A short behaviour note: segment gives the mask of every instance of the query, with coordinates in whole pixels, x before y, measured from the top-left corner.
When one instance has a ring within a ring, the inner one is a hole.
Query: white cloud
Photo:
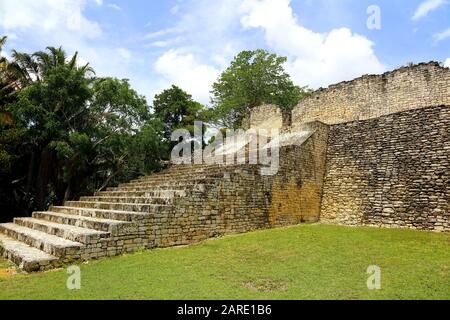
[[[17,40],[19,37],[18,38],[17,34],[13,33],[8,33],[7,36],[8,40]]]
[[[14,47],[18,50],[28,52],[42,50],[47,46],[62,46],[69,56],[79,51],[79,63],[83,65],[89,62],[99,76],[114,76],[122,78],[130,78],[134,85],[142,79],[139,72],[143,64],[132,52],[125,47],[120,46],[114,41],[106,41],[99,24],[88,19],[84,13],[88,5],[102,6],[104,1],[96,0],[26,0],[14,1],[0,0],[1,9],[0,14],[0,29],[4,28],[7,34],[14,32],[25,45]],[[134,66],[130,63],[132,59]]]
[[[239,14],[236,9],[242,0],[195,0],[191,1],[179,1],[177,5],[177,19],[174,19],[175,23],[169,27],[147,34],[143,39],[148,40],[159,41],[157,44],[169,43],[172,48],[188,48],[197,55],[200,54],[207,60],[210,55],[223,52],[224,45],[228,47],[232,46],[234,49],[233,55],[248,45],[240,34],[241,28],[239,18]]]
[[[378,59],[373,49],[373,43],[363,36],[355,34],[346,28],[336,29],[326,33],[318,33],[301,26],[294,16],[289,0],[265,0],[261,1],[251,0],[239,1],[235,0],[209,1],[199,0],[185,12],[183,6],[179,9],[180,19],[178,23],[170,27],[146,35],[146,39],[154,40],[148,47],[169,48],[160,56],[155,66],[155,73],[163,78],[158,87],[164,89],[172,84],[176,84],[189,92],[202,103],[208,103],[212,83],[217,80],[220,71],[226,68],[233,57],[241,50],[255,48],[254,37],[249,43],[247,35],[258,36],[254,33],[248,33],[249,29],[262,29],[264,37],[262,41],[259,37],[257,47],[265,47],[269,50],[288,57],[287,69],[296,84],[316,88],[345,80],[349,80],[367,73],[382,73],[387,69]]]
[[[116,4],[107,4],[107,7],[117,11],[120,11],[121,9],[121,7]]]
[[[54,31],[69,30],[74,32],[78,32],[89,38],[94,38],[99,37],[102,33],[100,26],[95,22],[88,20],[82,13],[86,5],[86,1],[82,0],[42,0],[38,1],[32,0],[24,0],[16,1],[0,0],[0,26],[7,30],[19,30],[28,31],[28,30],[49,32]],[[101,5],[101,0],[94,0],[97,4]]]
[[[178,31],[177,29],[173,28],[167,28],[165,29],[164,29],[156,31],[149,33],[144,36],[144,39],[151,39],[160,38],[160,37],[175,33]],[[152,24],[147,24],[147,26],[150,26]]]
[[[178,50],[169,50],[158,59],[155,65],[156,71],[166,80],[161,83],[161,87],[165,89],[169,86],[173,84],[178,86],[189,93],[192,94],[195,99],[203,103],[207,103],[209,100],[209,89],[218,76],[220,71],[212,66],[205,64],[203,64],[196,60],[193,54],[189,53],[185,53]]]
[[[414,14],[412,18],[414,20],[418,20],[424,17],[429,13],[437,9],[447,3],[447,1],[443,0],[425,0],[419,5]]]
[[[445,67],[450,68],[450,58],[449,58],[445,61],[444,65]]]
[[[288,56],[288,70],[297,84],[315,87],[353,78],[364,73],[378,73],[385,70],[373,51],[373,44],[365,37],[354,34],[348,29],[338,29],[322,34],[303,27],[295,20],[289,0],[267,0],[263,1],[245,0],[199,0],[177,3],[175,23],[164,29],[138,37],[142,42],[142,52],[135,48],[131,51],[114,39],[109,39],[103,34],[99,24],[87,18],[84,12],[89,4],[108,7],[108,1],[94,0],[26,0],[14,1],[0,0],[0,25],[7,33],[13,32],[26,42],[25,51],[32,46],[39,50],[48,45],[62,45],[70,55],[77,50],[85,61],[89,61],[99,76],[113,76],[130,78],[133,85],[151,100],[154,94],[175,84],[192,94],[195,99],[203,103],[208,103],[212,83],[238,52],[245,49],[264,47],[279,54]],[[77,13],[79,24],[70,23],[74,17],[73,12]],[[242,11],[236,10],[243,3]],[[264,32],[255,32],[258,28]]]
[[[6,52],[4,51],[0,51],[0,57],[6,58],[7,60],[11,60],[11,56]]]
[[[181,38],[179,37],[175,38],[173,38],[165,40],[160,40],[149,43],[151,44],[146,45],[144,46],[148,48],[150,47],[165,48],[173,46],[181,41]]]
[[[121,58],[122,57],[125,61],[127,63],[129,63],[132,57],[132,55],[131,51],[125,48],[119,48],[118,47],[117,52]]]
[[[439,42],[444,40],[448,38],[450,38],[450,28],[442,32],[436,34],[435,33],[433,37],[436,42]]]
[[[303,86],[307,85],[316,88],[345,80],[349,80],[367,73],[381,73],[385,71],[385,66],[379,61],[374,52],[372,42],[363,36],[355,34],[348,28],[335,29],[327,33],[317,33],[302,26],[298,23],[292,11],[289,0],[245,0],[241,8],[244,15],[241,20],[244,27],[249,28],[260,28],[264,31],[266,40],[269,47],[277,52],[288,56],[287,68],[296,83]]]
[[[173,15],[175,15],[179,12],[180,8],[178,5],[173,6],[170,10],[170,13]]]
[[[212,85],[217,79],[220,73],[228,64],[236,53],[245,48],[244,39],[238,35],[241,29],[238,14],[235,9],[239,4],[241,0],[198,0],[186,3],[178,2],[176,13],[178,18],[176,23],[168,28],[155,31],[146,35],[144,40],[153,40],[146,47],[165,49],[157,61],[154,68],[156,76],[161,78],[157,87],[151,88],[155,93],[167,88],[174,83],[191,94],[195,99],[204,104],[208,104]]]

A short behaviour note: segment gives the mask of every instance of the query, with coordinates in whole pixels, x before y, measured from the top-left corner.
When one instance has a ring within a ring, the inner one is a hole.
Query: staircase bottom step
[[[18,266],[23,270],[27,272],[43,271],[49,269],[54,268],[57,263],[59,259],[38,249],[32,247],[24,243],[0,234],[0,254],[14,263]]]

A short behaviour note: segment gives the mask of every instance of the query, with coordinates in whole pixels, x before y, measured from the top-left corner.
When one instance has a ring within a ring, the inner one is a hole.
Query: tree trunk
[[[50,177],[52,166],[53,159],[52,155],[52,151],[49,146],[45,146],[41,153],[39,165],[39,169],[37,179],[37,190],[36,205],[38,210],[46,210],[46,199],[48,195],[48,185],[50,181]]]
[[[67,186],[67,187],[65,191],[63,202],[63,206],[65,202],[68,201],[69,201],[71,193],[71,187],[70,182]]]
[[[32,151],[30,157],[28,169],[27,179],[26,188],[25,190],[27,195],[29,195],[30,194],[33,183],[34,170],[35,162],[35,153],[36,152]]]

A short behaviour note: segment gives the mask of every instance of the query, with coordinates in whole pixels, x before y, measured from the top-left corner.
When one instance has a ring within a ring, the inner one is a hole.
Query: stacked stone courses
[[[31,218],[16,218],[13,223],[0,224],[0,253],[27,272],[40,271],[88,260],[118,255],[139,250],[192,244],[209,238],[261,229],[316,222],[354,226],[368,226],[416,229],[443,232],[450,230],[449,184],[450,136],[450,70],[434,62],[403,68],[378,76],[366,76],[318,90],[302,101],[289,115],[272,105],[260,106],[244,117],[243,127],[255,129],[276,129],[280,131],[279,169],[275,175],[261,175],[261,165],[244,164],[236,165],[176,165],[154,175],[143,177],[75,201],[68,201],[62,206],[51,206],[47,212],[34,212]]]
[[[404,111],[442,105],[450,105],[450,69],[441,67],[437,62],[430,62],[409,67],[405,67],[380,75],[368,75],[348,82],[344,82],[316,91],[309,97],[300,102],[298,106],[293,110],[292,117],[293,125],[316,121],[320,121],[330,125],[341,123],[371,119],[386,115]]]
[[[439,106],[402,112],[372,120],[334,125],[330,127],[327,155],[327,164],[321,210],[321,221],[325,223],[333,223],[358,226],[363,225],[385,227],[405,227],[424,230],[445,231],[450,229],[450,138],[449,134],[450,122],[450,106]]]

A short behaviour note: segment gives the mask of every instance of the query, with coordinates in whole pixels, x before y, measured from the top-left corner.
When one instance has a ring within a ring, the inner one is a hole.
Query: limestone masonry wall
[[[335,124],[353,121],[370,119],[398,112],[438,105],[450,105],[450,69],[441,67],[437,62],[421,64],[410,67],[405,67],[380,75],[372,75],[364,76],[348,82],[343,82],[314,92],[311,96],[300,102],[298,106],[294,108],[292,115],[292,122],[294,126],[299,124],[316,121],[320,121],[329,124]]]
[[[271,189],[271,193],[269,215],[270,226],[280,226],[293,225],[305,222],[317,222],[319,219],[323,182],[325,171],[326,149],[328,134],[328,126],[318,122],[305,125],[305,126],[314,133],[302,143],[298,145],[294,144],[281,149],[280,158],[280,168],[278,174],[274,177]]]
[[[283,136],[288,138],[280,154],[281,168],[279,172],[264,190],[255,189],[254,193],[267,192],[270,196],[270,203],[253,209],[262,208],[268,215],[268,226],[288,225],[306,221],[316,221],[320,211],[320,221],[328,223],[393,227],[407,227],[426,230],[443,231],[450,230],[450,206],[449,175],[450,141],[449,137],[450,117],[450,70],[433,62],[398,69],[381,75],[364,76],[349,82],[343,82],[315,92],[303,101],[293,110],[291,127],[287,123],[286,118],[276,106],[268,105],[255,108],[247,118],[247,126],[253,128],[281,128]],[[303,142],[301,133],[311,131],[315,133]],[[298,141],[294,133],[300,134]]]
[[[253,129],[281,129],[283,125],[283,118],[281,110],[277,106],[273,105],[265,105],[254,108],[250,114],[250,127]]]
[[[294,225],[304,222],[317,222],[319,218],[321,193],[325,169],[326,144],[328,132],[328,127],[319,123],[308,125],[315,128],[315,132],[302,144],[284,147],[280,148],[280,164],[278,173],[273,176],[264,176],[260,174],[260,166],[253,165],[227,166],[216,168],[214,176],[208,175],[208,178],[196,181],[197,187],[186,196],[175,199],[173,210],[154,214],[151,222],[153,247],[164,247],[189,244],[213,237],[222,235],[246,232],[257,229]]]
[[[327,161],[321,212],[321,221],[327,223],[392,227],[403,227],[439,231],[450,230],[450,138],[449,134],[450,122],[450,106],[439,106],[393,114],[372,120],[334,125],[330,127],[327,155]]]

